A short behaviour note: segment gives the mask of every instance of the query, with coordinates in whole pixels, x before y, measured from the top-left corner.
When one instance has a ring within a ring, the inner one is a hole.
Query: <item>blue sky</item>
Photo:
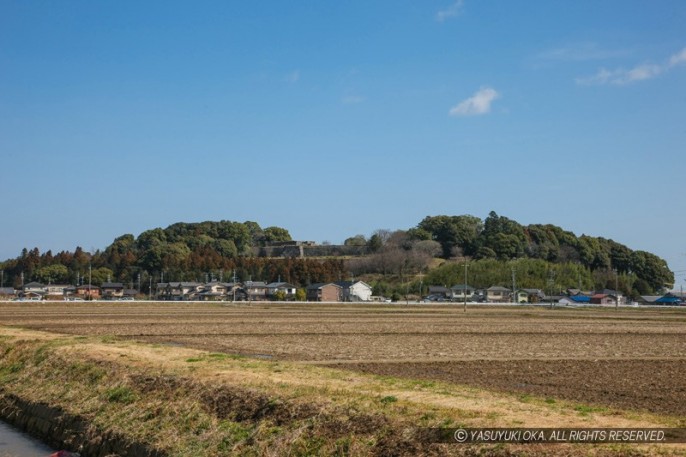
[[[576,233],[611,238],[632,248],[651,251],[667,259],[681,284],[686,276],[685,209],[683,164],[686,135],[686,1],[644,1],[373,1],[324,2],[148,1],[0,1],[0,192],[4,206],[0,246],[0,259],[16,257],[24,246],[44,250],[103,249],[117,236],[184,221],[233,220],[286,227],[296,239],[338,242],[359,233],[367,235],[379,228],[408,229],[428,215],[472,214],[484,218],[492,210],[523,223],[553,223]]]

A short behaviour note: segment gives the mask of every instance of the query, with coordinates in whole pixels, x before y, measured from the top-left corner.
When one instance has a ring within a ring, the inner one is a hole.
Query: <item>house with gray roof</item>
[[[287,299],[293,299],[296,294],[297,288],[295,285],[285,282],[273,282],[266,285],[267,289],[267,296],[271,299],[276,299],[277,294],[282,294]]]
[[[461,301],[470,300],[475,292],[475,290],[473,287],[466,284],[458,284],[450,287],[451,293],[451,297],[453,301]]]
[[[342,300],[348,302],[362,302],[371,301],[372,291],[372,287],[363,281],[338,281],[333,284],[339,285],[342,289]]]
[[[500,286],[493,286],[486,289],[486,301],[490,303],[505,303],[510,302],[511,298],[511,293],[510,289]]]

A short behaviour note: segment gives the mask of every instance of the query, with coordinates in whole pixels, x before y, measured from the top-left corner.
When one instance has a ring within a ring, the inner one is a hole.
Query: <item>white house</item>
[[[296,286],[286,282],[274,282],[267,285],[267,294],[270,298],[274,298],[274,297],[278,292],[282,292],[286,298],[290,298],[295,297],[296,291],[297,290]]]
[[[343,289],[343,300],[351,302],[367,301],[371,301],[372,291],[372,287],[364,282],[360,281],[353,282],[351,281],[341,281],[334,283]]]

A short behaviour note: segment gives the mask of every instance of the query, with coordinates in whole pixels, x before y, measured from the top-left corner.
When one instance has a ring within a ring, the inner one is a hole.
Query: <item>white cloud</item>
[[[291,83],[296,83],[300,78],[300,71],[298,70],[294,70],[294,71],[285,76],[285,81]]]
[[[686,64],[686,48],[684,48],[678,53],[670,57],[669,66],[672,67],[681,64]]]
[[[580,85],[600,85],[608,83],[611,79],[615,73],[607,70],[603,68],[601,68],[596,75],[588,77],[580,78],[576,78],[576,83]]]
[[[658,75],[664,71],[664,67],[657,65],[644,64],[636,67],[628,71],[624,74],[619,75],[622,76],[616,80],[618,83],[623,84],[650,79]]]
[[[492,102],[499,97],[499,94],[492,88],[485,87],[476,92],[473,96],[461,102],[457,105],[449,110],[449,114],[452,116],[466,116],[481,115],[490,112]]]
[[[453,4],[446,8],[440,11],[436,15],[436,21],[442,22],[449,18],[457,16],[460,12],[463,6],[463,0],[456,0]]]
[[[576,83],[582,85],[601,85],[605,84],[624,85],[647,80],[657,77],[659,75],[668,71],[674,67],[682,64],[686,64],[686,47],[679,52],[679,53],[672,55],[668,61],[662,65],[656,64],[644,64],[636,66],[628,70],[620,68],[611,71],[603,68],[600,69],[597,74],[589,77],[577,78]]]

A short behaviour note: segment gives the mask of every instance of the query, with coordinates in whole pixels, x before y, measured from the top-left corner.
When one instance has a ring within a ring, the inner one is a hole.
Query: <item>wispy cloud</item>
[[[365,98],[361,96],[357,95],[347,95],[342,98],[341,101],[343,104],[348,105],[358,104],[364,102]]]
[[[457,0],[452,4],[444,9],[437,12],[436,17],[436,21],[442,22],[449,18],[457,16],[460,12],[463,6],[464,0]]]
[[[686,47],[679,52],[673,55],[663,64],[655,64],[649,63],[638,65],[630,69],[621,68],[610,70],[602,68],[594,75],[586,77],[577,78],[576,83],[580,85],[601,85],[606,84],[625,85],[641,81],[649,80],[669,71],[675,67],[686,64]]]
[[[669,63],[670,66],[675,66],[686,63],[686,47],[685,47],[678,53],[671,56]]]
[[[300,72],[299,70],[295,70],[285,76],[284,80],[289,83],[295,83],[299,81],[300,77]]]
[[[500,96],[497,91],[489,87],[485,87],[476,92],[473,96],[461,102],[449,110],[449,115],[454,116],[468,116],[481,115],[490,112],[492,102]]]

